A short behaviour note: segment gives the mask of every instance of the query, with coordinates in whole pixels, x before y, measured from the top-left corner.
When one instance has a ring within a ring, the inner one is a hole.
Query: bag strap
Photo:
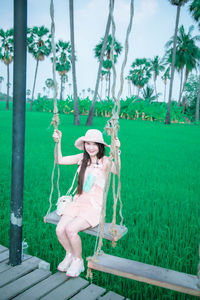
[[[73,181],[71,186],[67,192],[66,195],[68,195],[72,192],[71,191],[73,188],[77,173],[78,173],[78,168],[74,176]],[[72,194],[73,196],[76,191],[77,189],[77,186],[74,191],[73,190]]]

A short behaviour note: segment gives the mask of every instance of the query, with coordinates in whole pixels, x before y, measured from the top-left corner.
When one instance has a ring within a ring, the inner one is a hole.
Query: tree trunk
[[[95,105],[96,100],[98,91],[100,78],[101,74],[102,65],[103,61],[103,58],[105,51],[107,43],[107,41],[110,29],[111,21],[111,8],[115,7],[114,6],[114,0],[110,0],[109,11],[109,13],[106,27],[103,44],[102,46],[100,58],[98,71],[96,83],[94,94],[91,106],[86,123],[86,126],[90,126],[93,124],[93,120]]]
[[[200,73],[199,76],[199,82],[198,91],[196,105],[195,117],[195,121],[196,123],[199,122],[199,113],[200,99]]]
[[[32,93],[32,99],[30,107],[30,111],[32,111],[32,104],[34,100],[34,94],[36,81],[37,75],[38,70],[39,60],[36,60],[36,68],[35,72],[34,81]]]
[[[140,88],[138,87],[137,97],[139,98],[139,96]]]
[[[61,78],[60,76],[61,79],[60,90],[60,100],[63,100],[63,77],[61,74]]]
[[[98,92],[97,95],[101,103],[103,103],[103,102]]]
[[[156,78],[154,78],[154,80],[155,92],[156,100],[158,101],[157,91],[156,84]]]
[[[111,82],[111,72],[109,69],[109,73],[108,86],[108,97],[110,100],[110,96]]]
[[[180,103],[182,94],[182,90],[183,76],[183,68],[181,68],[181,75],[180,86],[179,95],[178,104],[176,105],[180,106]]]
[[[107,76],[109,75],[106,75],[106,79],[105,92],[105,98],[107,98],[108,94],[108,77]]]
[[[102,98],[103,84],[103,76],[101,79],[101,84],[100,97]]]
[[[128,81],[129,91],[129,96],[131,99],[132,94],[131,87],[131,81]]]
[[[80,116],[78,100],[77,91],[76,71],[75,66],[75,50],[74,31],[74,15],[73,4],[73,0],[69,0],[69,4],[70,20],[70,31],[71,47],[72,69],[73,85],[74,103],[74,124],[76,125],[80,125]]]
[[[170,124],[170,120],[171,102],[172,95],[173,83],[174,78],[175,64],[176,47],[177,39],[177,34],[179,21],[180,15],[181,4],[180,3],[177,7],[176,21],[175,30],[173,46],[173,54],[172,59],[171,72],[170,87],[169,92],[168,105],[167,112],[165,120],[165,124]]]
[[[184,82],[182,88],[180,98],[180,105],[181,103],[182,95],[186,84],[187,82],[188,76],[187,69],[186,69]]]
[[[167,83],[164,83],[164,103],[166,99],[166,91]]]
[[[8,63],[7,66],[7,97],[6,106],[6,110],[9,110],[9,96],[10,82],[9,66],[9,65]]]

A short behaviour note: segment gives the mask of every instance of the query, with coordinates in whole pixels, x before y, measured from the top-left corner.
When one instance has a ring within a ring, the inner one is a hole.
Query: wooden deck
[[[87,280],[79,277],[75,278],[70,278],[65,275],[65,273],[58,272],[53,275],[50,271],[50,264],[36,257],[26,255],[21,265],[13,267],[8,264],[9,250],[5,247],[0,245],[0,300],[14,299],[17,300],[34,300],[38,299],[53,300],[62,300],[66,299],[81,300],[85,299],[90,300],[96,299],[109,300],[121,300],[126,298],[111,291],[107,293],[105,289],[94,284],[90,284]]]

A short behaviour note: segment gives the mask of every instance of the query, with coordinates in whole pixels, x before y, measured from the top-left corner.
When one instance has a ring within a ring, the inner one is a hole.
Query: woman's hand
[[[59,143],[61,140],[62,135],[61,131],[60,131],[57,129],[55,129],[53,134],[53,138],[56,143]]]

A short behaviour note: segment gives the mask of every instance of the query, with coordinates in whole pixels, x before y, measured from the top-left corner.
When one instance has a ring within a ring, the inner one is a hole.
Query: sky
[[[156,55],[163,56],[165,51],[165,43],[174,35],[176,11],[176,6],[171,5],[168,0],[135,0],[134,16],[132,30],[129,39],[129,50],[127,63],[124,74],[125,78],[128,75],[131,65],[136,58],[149,58],[153,59]],[[94,47],[104,35],[108,15],[109,5],[109,0],[74,0],[75,51],[77,56],[76,69],[78,94],[83,94],[82,90],[86,89],[85,96],[88,88],[94,90],[96,81],[98,66],[98,62],[94,55]],[[50,30],[51,21],[49,12],[50,0],[28,0],[28,27],[45,25]],[[66,41],[70,41],[69,14],[69,4],[68,0],[54,0],[56,41],[60,39]],[[130,0],[115,0],[114,16],[116,27],[116,38],[123,46],[125,41],[126,32],[129,20]],[[6,30],[13,27],[13,0],[0,0],[0,28]],[[52,64],[49,57],[39,63],[38,75],[36,83],[36,90],[35,97],[39,93],[44,94],[43,89],[46,78],[52,78]],[[187,33],[190,25],[195,25],[194,35],[198,35],[198,29],[189,12],[188,5],[185,5],[181,10],[179,26],[183,24]],[[34,75],[36,63],[31,54],[27,54],[27,88],[32,91]],[[118,93],[119,87],[119,78],[121,66],[124,56],[124,51],[119,58],[116,66],[117,74],[117,79],[116,94]],[[1,92],[6,92],[6,66],[0,61],[0,73],[5,79],[1,87]],[[180,80],[176,73],[173,91],[173,98],[177,100]],[[164,94],[164,85],[161,79],[158,77],[157,91]],[[128,95],[128,87],[126,79],[122,96],[124,97]],[[69,83],[73,82],[71,81],[71,71],[68,75],[68,83]],[[66,88],[66,94],[70,89],[67,83]],[[13,62],[10,66],[12,76]],[[163,101],[162,94],[158,101]],[[57,80],[59,84],[59,75],[57,75]],[[149,84],[153,85],[152,79]],[[11,95],[12,93],[12,84],[11,86]]]

